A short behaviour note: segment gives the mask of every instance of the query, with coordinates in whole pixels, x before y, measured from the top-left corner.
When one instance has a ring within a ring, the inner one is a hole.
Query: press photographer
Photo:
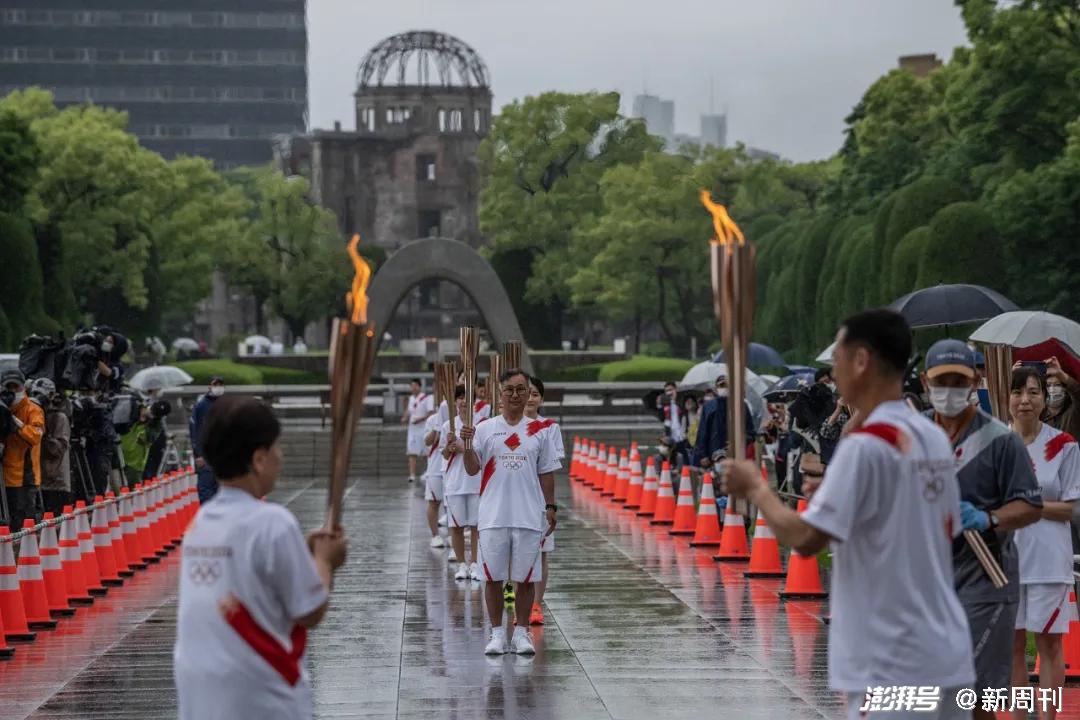
[[[71,435],[70,404],[62,393],[58,392],[53,381],[43,377],[30,381],[27,385],[29,396],[42,407],[45,418],[45,433],[42,445],[42,475],[41,490],[44,510],[59,515],[65,505],[72,504],[74,499],[71,489],[71,474],[70,453]]]
[[[24,376],[18,369],[12,369],[4,372],[0,379],[0,400],[10,411],[15,429],[4,439],[3,470],[11,527],[20,528],[25,518],[39,519],[41,511],[40,495],[41,473],[41,447],[45,430],[45,421],[43,409],[27,395]]]
[[[159,439],[164,437],[165,429],[164,420],[171,411],[171,406],[166,400],[158,400],[150,404],[140,404],[138,419],[127,431],[121,435],[120,443],[123,454],[125,479],[129,488],[143,480],[147,470],[152,450]]]

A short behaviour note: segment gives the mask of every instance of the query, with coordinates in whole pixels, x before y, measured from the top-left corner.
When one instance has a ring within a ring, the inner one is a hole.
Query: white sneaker
[[[521,655],[532,655],[536,653],[529,633],[525,628],[519,626],[515,628],[511,646],[512,652]]]
[[[470,567],[470,578],[475,581],[482,581],[483,577],[481,574],[481,569],[478,563],[473,562]]]
[[[456,552],[454,550],[452,546],[449,549],[447,560],[451,563],[456,562],[457,560]]]
[[[436,535],[431,538],[430,544],[430,548],[441,548],[445,547],[445,542],[441,535]]]
[[[497,627],[492,629],[490,640],[485,649],[485,655],[500,655],[505,654],[507,650],[506,645],[506,635],[504,627]]]
[[[464,563],[460,563],[454,576],[455,580],[465,580],[469,578],[469,573],[468,566]]]
[[[446,514],[444,513],[438,518],[438,526],[443,527],[448,527],[447,518]]]

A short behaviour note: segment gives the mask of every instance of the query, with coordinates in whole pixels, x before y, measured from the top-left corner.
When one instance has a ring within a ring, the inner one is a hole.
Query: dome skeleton
[[[435,85],[446,87],[487,88],[491,86],[487,68],[480,56],[467,44],[450,35],[431,31],[412,31],[386,38],[368,52],[358,69],[357,82],[359,88],[384,87],[389,76],[396,80],[396,85],[429,87]],[[433,76],[432,67],[438,75]]]

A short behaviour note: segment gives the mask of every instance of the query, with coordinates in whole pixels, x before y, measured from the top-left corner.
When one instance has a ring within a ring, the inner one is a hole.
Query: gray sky
[[[348,129],[356,125],[352,103],[356,69],[368,49],[387,36],[413,29],[431,29],[453,34],[479,51],[491,73],[496,106],[545,91],[619,90],[623,96],[623,109],[628,115],[632,96],[646,90],[676,102],[676,131],[698,135],[700,114],[710,112],[710,77],[715,89],[715,110],[729,112],[728,142],[742,141],[800,161],[830,156],[842,142],[843,119],[872,81],[896,65],[899,55],[934,51],[945,60],[966,37],[954,0],[544,0],[309,0],[310,106],[313,127],[330,127],[336,118]]]

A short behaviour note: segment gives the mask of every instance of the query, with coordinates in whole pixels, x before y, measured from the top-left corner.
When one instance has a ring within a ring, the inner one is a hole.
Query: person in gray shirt
[[[934,410],[926,412],[948,434],[957,458],[963,529],[978,531],[1009,579],[1007,585],[996,589],[964,537],[953,541],[954,584],[970,624],[978,689],[1009,687],[1011,680],[1011,642],[1019,598],[1019,566],[1012,532],[1040,520],[1042,503],[1040,488],[1023,441],[1004,424],[968,401],[978,384],[974,352],[960,340],[943,340],[934,344],[927,353],[924,382]],[[976,709],[973,716],[977,720],[993,720],[995,713]]]

